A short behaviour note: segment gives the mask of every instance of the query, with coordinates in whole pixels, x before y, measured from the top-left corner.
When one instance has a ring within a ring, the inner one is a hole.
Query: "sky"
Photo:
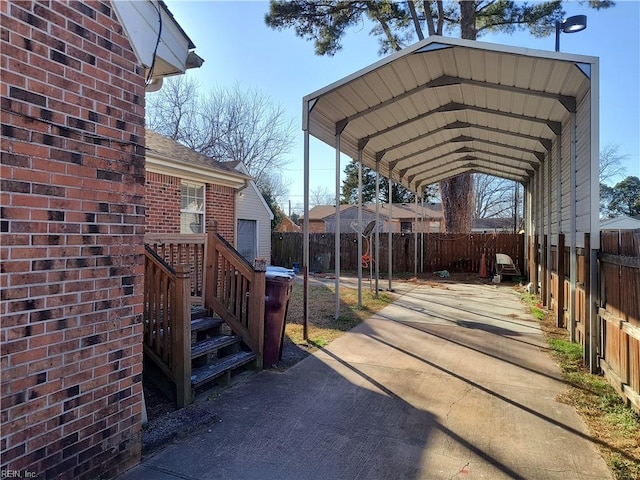
[[[277,31],[266,26],[264,19],[269,7],[267,1],[164,0],[175,18],[196,46],[196,53],[206,61],[201,68],[189,70],[186,75],[195,77],[205,92],[211,89],[232,87],[237,83],[243,89],[257,89],[283,108],[293,121],[295,130],[294,146],[287,156],[288,165],[282,173],[288,185],[289,194],[280,206],[289,214],[289,200],[293,211],[302,214],[304,169],[303,156],[302,101],[303,97],[379,60],[377,39],[369,34],[371,25],[365,25],[348,31],[342,42],[343,48],[332,57],[315,56],[313,43],[297,37],[292,29]],[[617,2],[614,8],[597,11],[575,1],[564,2],[566,17],[585,13],[588,17],[587,30],[572,34],[561,34],[559,49],[563,52],[600,57],[600,146],[619,145],[619,153],[626,156],[624,163],[627,175],[640,176],[640,0]],[[310,191],[325,190],[335,196],[335,149],[310,137]],[[541,39],[534,38],[525,31],[510,35],[485,35],[478,39],[482,41],[552,51],[554,47],[554,35]],[[341,161],[341,173],[350,160],[344,156]]]

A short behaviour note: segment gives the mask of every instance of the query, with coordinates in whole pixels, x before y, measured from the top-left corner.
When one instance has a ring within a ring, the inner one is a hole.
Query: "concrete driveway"
[[[380,313],[285,372],[264,371],[224,391],[214,402],[221,421],[172,445],[148,459],[124,476],[125,480],[214,479],[367,479],[611,479],[608,469],[573,409],[554,400],[566,388],[560,373],[550,357],[538,325],[524,309],[516,292],[506,286],[442,284],[412,288]]]

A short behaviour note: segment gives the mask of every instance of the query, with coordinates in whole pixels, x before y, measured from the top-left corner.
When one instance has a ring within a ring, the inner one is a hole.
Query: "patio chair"
[[[513,261],[509,255],[505,254],[498,253],[496,256],[496,274],[502,276],[521,276],[521,273],[518,267]]]

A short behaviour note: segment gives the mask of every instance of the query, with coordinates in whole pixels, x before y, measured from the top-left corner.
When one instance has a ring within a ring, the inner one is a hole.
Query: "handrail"
[[[171,268],[150,246],[145,246],[144,324],[143,337],[144,353],[176,384],[176,395],[178,407],[182,407],[191,403],[192,397],[190,376],[191,372],[190,344],[191,338],[190,309],[190,298],[191,286],[189,265],[181,264]]]
[[[258,368],[262,367],[264,337],[265,285],[265,272],[254,268],[223,238],[216,232],[215,224],[207,225],[206,254],[207,259],[205,281],[207,288],[205,294],[205,306],[213,309],[243,340],[258,356]]]
[[[206,262],[205,256],[206,252],[205,246],[206,234],[171,234],[147,233],[145,236],[145,244],[151,248],[163,261],[170,265],[187,264],[192,266],[190,273],[191,292],[190,290],[191,303],[196,304],[202,304],[205,289],[204,266]]]

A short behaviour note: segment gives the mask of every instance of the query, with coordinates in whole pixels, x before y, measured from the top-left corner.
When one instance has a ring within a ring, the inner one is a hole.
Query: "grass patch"
[[[285,340],[296,345],[311,347],[309,351],[326,345],[386,306],[393,301],[393,296],[385,292],[379,292],[379,298],[375,298],[374,293],[367,289],[362,291],[362,308],[358,308],[357,290],[340,286],[340,306],[339,317],[335,319],[335,289],[324,285],[309,285],[309,312],[308,333],[310,346],[303,338],[303,286],[296,283],[294,285],[287,316],[287,323],[285,331]]]
[[[591,374],[584,366],[583,361],[584,355],[582,345],[569,342],[569,334],[566,329],[558,328],[554,316],[538,307],[540,301],[535,295],[521,293],[522,299],[530,308],[532,314],[539,319],[552,353],[569,385],[568,389],[559,396],[558,401],[573,406],[585,422],[592,437],[599,439],[603,443],[597,445],[616,480],[640,480],[640,416],[624,404],[622,399],[608,382],[601,376]],[[540,319],[536,312],[542,312]]]

